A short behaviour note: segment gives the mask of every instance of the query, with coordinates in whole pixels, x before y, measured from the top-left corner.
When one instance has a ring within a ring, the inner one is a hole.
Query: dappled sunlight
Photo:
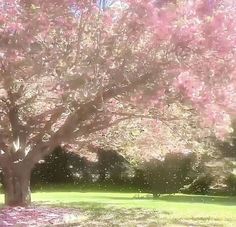
[[[38,226],[58,224],[64,223],[64,226],[84,226],[88,227],[93,226],[123,226],[123,222],[128,226],[171,226],[175,227],[184,226],[222,226],[226,227],[236,223],[236,206],[233,206],[236,198],[232,197],[201,196],[176,194],[177,195],[161,195],[158,199],[153,199],[150,194],[142,193],[127,193],[95,192],[49,192],[37,192],[32,194],[33,200],[33,206],[26,208],[22,208],[18,207],[14,208],[2,208],[0,217],[2,226],[14,226],[14,223],[23,224],[28,220],[27,225],[36,227],[39,221],[43,224]],[[61,188],[55,188],[55,191],[59,191]]]
[[[236,16],[236,0],[32,0],[0,0],[0,193],[0,227],[38,227],[42,226],[121,227],[236,227]]]

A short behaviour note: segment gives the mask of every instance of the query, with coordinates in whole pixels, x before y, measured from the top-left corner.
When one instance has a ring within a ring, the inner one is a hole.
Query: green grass
[[[60,192],[57,188],[57,192],[51,190],[47,191],[39,191],[32,194],[32,198],[33,202],[51,206],[58,206],[78,208],[78,212],[80,212],[84,219],[82,226],[120,226],[121,223],[125,224],[124,226],[180,226],[220,226],[224,227],[231,226],[236,226],[236,197],[221,197],[207,196],[185,195],[180,194],[172,195],[162,195],[159,199],[153,200],[150,194],[139,193],[97,192],[76,192],[63,190]],[[0,200],[2,203],[3,197],[1,194]]]

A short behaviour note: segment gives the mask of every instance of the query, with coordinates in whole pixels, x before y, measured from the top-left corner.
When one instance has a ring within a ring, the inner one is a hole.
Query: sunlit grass
[[[87,219],[83,224],[85,226],[89,226],[94,224],[99,225],[106,223],[105,226],[114,225],[119,225],[119,223],[127,223],[127,226],[135,226],[139,224],[143,225],[150,224],[154,226],[210,226],[236,226],[236,197],[221,197],[207,196],[185,195],[178,194],[174,195],[162,195],[159,199],[153,200],[150,194],[141,193],[95,192],[85,192],[61,191],[57,189],[56,193],[51,190],[47,192],[43,191],[39,191],[32,194],[32,199],[34,203],[47,204],[51,206],[60,206],[78,209]],[[1,196],[1,203],[3,200],[3,196]]]

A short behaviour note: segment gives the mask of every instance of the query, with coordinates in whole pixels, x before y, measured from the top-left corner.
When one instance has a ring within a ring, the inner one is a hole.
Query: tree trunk
[[[12,167],[5,169],[3,169],[3,175],[5,195],[5,205],[12,206],[25,206],[30,205],[31,201],[30,180],[31,170],[26,170],[22,168],[18,168],[16,165]]]

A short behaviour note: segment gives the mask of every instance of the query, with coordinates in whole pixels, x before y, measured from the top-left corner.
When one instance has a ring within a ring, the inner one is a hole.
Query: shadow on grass
[[[96,212],[103,211],[103,210],[109,208],[103,205],[105,204],[101,204],[100,202],[72,202],[68,203],[60,203],[55,206],[62,207],[68,208],[67,207],[73,208],[77,208],[85,210],[89,209],[88,210]],[[54,204],[48,204],[54,206],[56,205]]]
[[[184,203],[198,203],[211,204],[215,204],[227,206],[236,206],[236,197],[226,197],[214,196],[194,195],[183,195],[179,194],[175,195],[174,194],[168,195],[161,195],[161,196],[157,198],[153,198],[153,197],[149,195],[143,196],[136,196],[132,197],[112,196],[106,196],[104,192],[104,195],[99,196],[101,195],[96,195],[95,198],[107,200],[122,200],[126,201],[139,200],[158,201],[172,202],[177,203],[175,202]],[[86,192],[85,195],[86,197]]]
[[[162,200],[167,202],[171,202],[190,203],[197,203],[212,204],[216,204],[226,206],[236,206],[236,197],[230,197],[224,196],[226,197],[218,196],[213,196],[195,195],[183,195],[177,194],[179,195],[163,195],[156,199],[157,200]]]
[[[67,208],[73,208],[77,209],[80,213],[86,217],[86,218],[81,221],[69,224],[59,225],[57,226],[79,226],[83,227],[98,226],[135,226],[154,226],[152,227],[161,226],[186,226],[207,227],[216,226],[214,227],[231,226],[227,224],[235,223],[236,220],[229,218],[223,219],[220,217],[215,216],[211,217],[194,217],[194,213],[191,217],[186,216],[180,217],[173,216],[175,212],[170,212],[159,210],[153,210],[142,208],[126,208],[114,206],[110,206],[113,204],[107,204],[105,205],[98,202],[74,202],[70,203],[63,203],[57,204],[57,206]],[[55,208],[55,203],[51,205]]]
[[[56,205],[56,206],[66,208],[73,208],[81,210],[86,211],[86,210],[93,213],[94,216],[105,214],[106,212],[114,212],[116,215],[129,214],[131,215],[136,212],[140,214],[144,213],[151,216],[153,212],[154,213],[166,215],[171,215],[172,213],[173,212],[165,211],[153,211],[155,210],[149,211],[151,210],[147,208],[137,207],[125,207],[127,208],[116,206],[113,204],[102,204],[99,202],[72,202],[70,203],[60,203]],[[55,205],[56,204],[49,204],[47,205],[55,207]]]

